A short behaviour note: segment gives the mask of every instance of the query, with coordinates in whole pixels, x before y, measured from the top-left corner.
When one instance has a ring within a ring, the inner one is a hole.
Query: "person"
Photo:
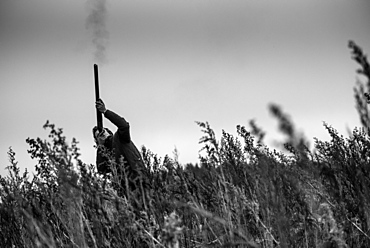
[[[97,151],[96,162],[98,172],[104,175],[110,173],[118,175],[121,179],[121,183],[120,187],[124,189],[125,187],[125,179],[128,179],[128,185],[130,190],[140,189],[140,186],[148,187],[145,178],[146,168],[141,155],[139,151],[131,139],[129,123],[122,117],[111,110],[107,109],[102,99],[99,99],[95,104],[99,112],[113,124],[117,127],[117,131],[114,133],[107,128],[105,128],[100,132],[96,125],[93,130],[94,139],[98,147]]]

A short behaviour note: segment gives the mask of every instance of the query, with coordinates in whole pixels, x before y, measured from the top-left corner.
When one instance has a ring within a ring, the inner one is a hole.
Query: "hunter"
[[[95,104],[97,109],[113,124],[117,127],[117,131],[113,134],[108,128],[104,128],[100,133],[97,127],[92,128],[95,141],[98,147],[96,161],[98,172],[104,175],[110,173],[118,175],[121,180],[121,187],[125,189],[125,185],[122,185],[127,178],[128,182],[129,190],[133,190],[140,189],[140,186],[147,188],[146,168],[141,155],[139,151],[131,139],[129,123],[122,117],[111,110],[107,109],[103,101],[100,98]]]

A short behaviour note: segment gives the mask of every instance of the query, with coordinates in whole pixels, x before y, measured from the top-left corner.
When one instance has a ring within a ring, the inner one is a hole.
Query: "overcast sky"
[[[116,0],[101,2],[101,11],[94,16],[97,22],[91,22],[94,1],[58,0],[0,0],[0,78],[1,82],[0,169],[1,175],[8,164],[7,150],[12,145],[21,168],[33,169],[35,161],[31,161],[27,153],[28,146],[25,141],[27,137],[46,139],[48,134],[42,127],[47,120],[63,129],[69,142],[74,136],[80,143],[82,160],[87,163],[95,163],[95,154],[91,130],[95,123],[93,63],[99,64],[100,93],[108,108],[123,116],[130,122],[133,141],[138,147],[145,146],[162,157],[166,154],[171,155],[176,146],[181,164],[198,162],[199,138],[203,135],[195,121],[209,121],[219,138],[222,129],[233,134],[237,124],[247,126],[251,118],[267,132],[266,142],[273,147],[274,140],[281,140],[281,136],[277,135],[277,124],[268,111],[268,104],[276,103],[289,113],[297,127],[313,144],[313,136],[325,140],[328,136],[322,125],[323,120],[336,128],[340,133],[347,135],[346,129],[359,126],[353,95],[357,65],[352,59],[347,45],[349,40],[354,40],[367,54],[370,50],[370,0],[337,0],[333,1],[311,0],[282,0],[278,1],[234,0],[223,1],[213,0],[182,1],[178,0],[135,1]],[[113,126],[104,118],[104,125],[114,130]]]

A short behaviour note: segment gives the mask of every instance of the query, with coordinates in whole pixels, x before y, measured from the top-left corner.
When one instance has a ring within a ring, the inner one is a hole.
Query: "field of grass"
[[[296,132],[291,120],[278,106],[271,105],[270,110],[277,120],[281,131],[285,136],[285,147],[287,152],[282,153],[267,147],[264,143],[264,132],[252,121],[247,127],[238,125],[236,137],[224,132],[218,139],[208,122],[197,122],[204,135],[199,139],[203,146],[199,165],[180,165],[175,156],[159,158],[143,146],[142,153],[148,172],[145,179],[151,187],[139,187],[134,191],[128,190],[128,184],[121,184],[122,178],[114,173],[109,179],[97,174],[95,166],[83,163],[80,159],[78,143],[74,138],[69,144],[61,129],[47,122],[44,126],[50,133],[48,139],[27,139],[30,156],[37,161],[35,176],[30,177],[27,171],[21,172],[17,164],[14,151],[10,148],[8,153],[10,162],[8,175],[0,178],[0,247],[143,247],[258,247],[262,248],[285,247],[329,248],[334,247],[370,247],[370,116],[365,92],[370,92],[370,68],[365,55],[353,41],[349,45],[354,60],[361,66],[357,73],[364,75],[368,81],[355,86],[355,100],[362,126],[354,129],[350,138],[345,138],[329,125],[323,125],[331,136],[331,141],[316,140],[314,152],[306,147],[307,142]]]

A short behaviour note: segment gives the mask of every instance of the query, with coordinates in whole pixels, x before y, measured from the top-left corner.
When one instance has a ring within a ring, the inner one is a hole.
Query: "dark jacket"
[[[139,151],[132,141],[130,134],[130,126],[128,122],[122,117],[110,110],[107,110],[104,115],[107,119],[111,121],[118,129],[112,136],[108,137],[104,145],[108,150],[112,151],[115,158],[117,164],[120,164],[121,157],[123,157],[125,164],[126,169],[137,172],[145,167],[141,155]],[[97,154],[97,166],[99,173],[105,173],[110,172],[110,168],[107,162],[107,158],[101,153],[101,149],[98,149]]]

